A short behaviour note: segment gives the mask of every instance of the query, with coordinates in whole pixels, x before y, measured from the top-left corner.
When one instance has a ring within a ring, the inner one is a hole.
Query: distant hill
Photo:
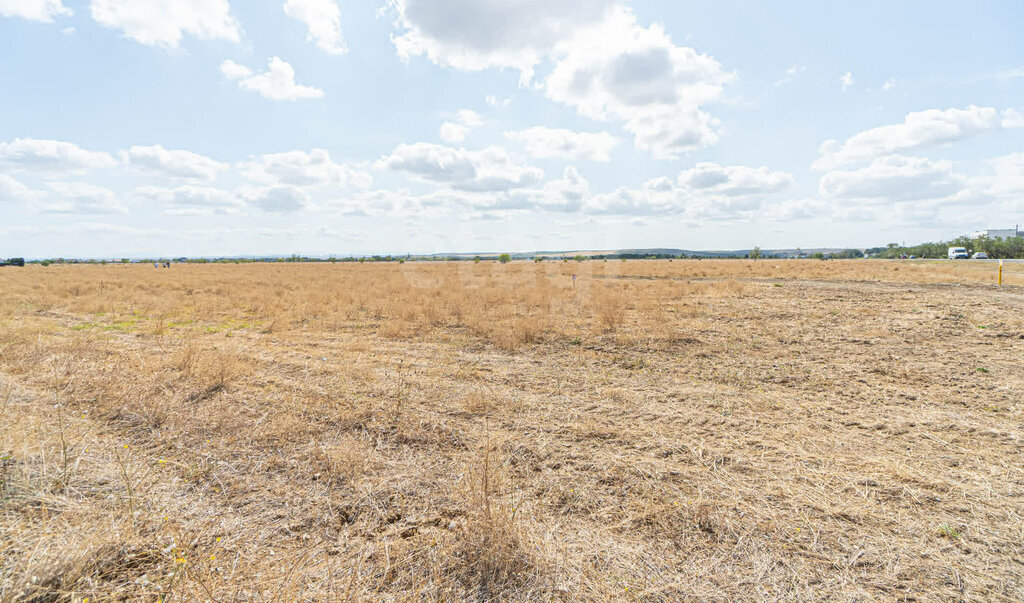
[[[555,258],[571,258],[580,255],[590,257],[598,256],[639,258],[644,257],[688,257],[709,258],[748,257],[752,249],[720,250],[694,250],[674,248],[628,248],[615,250],[569,250],[557,251],[545,250],[515,253],[510,254],[513,259],[527,259],[536,257]],[[836,254],[851,248],[794,248],[790,249],[761,249],[761,257],[795,257],[799,254],[809,256],[817,253]],[[461,253],[440,253],[413,257],[428,258],[492,258],[498,256],[498,252]]]
[[[189,262],[262,261],[266,262],[285,261],[337,261],[372,260],[395,261],[404,259],[419,260],[472,259],[478,257],[482,259],[497,259],[502,252],[452,252],[428,254],[348,255],[313,255],[307,256],[295,254],[289,256],[267,255],[199,256],[173,256],[169,255],[137,256],[126,255],[92,258],[28,258],[29,261],[78,262],[104,262],[119,263],[124,261],[147,262],[171,260],[175,262]],[[514,259],[520,260],[541,257],[551,259],[573,258],[579,256],[590,258],[624,258],[628,259],[689,257],[694,258],[715,258],[748,257],[751,249],[721,250],[696,250],[673,248],[628,248],[615,250],[546,250],[512,253],[508,254]],[[819,252],[826,255],[837,254],[851,249],[862,250],[858,248],[795,248],[791,249],[761,249],[761,258],[809,257]]]

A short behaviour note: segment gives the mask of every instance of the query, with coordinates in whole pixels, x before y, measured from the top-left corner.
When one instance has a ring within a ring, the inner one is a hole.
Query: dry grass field
[[[462,600],[898,599],[1022,600],[1024,590],[1024,264],[1008,265],[1003,288],[994,287],[996,266],[982,263],[853,261],[679,261],[621,262],[309,264],[38,266],[0,271],[0,600]]]

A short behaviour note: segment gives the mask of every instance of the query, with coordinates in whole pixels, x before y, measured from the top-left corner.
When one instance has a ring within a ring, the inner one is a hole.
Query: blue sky
[[[0,0],[0,255],[61,256],[425,253],[448,251],[671,247],[711,249],[872,245],[942,239],[978,229],[1024,224],[1024,46],[1019,34],[1024,8],[1019,2],[696,2],[597,0],[289,0],[244,3],[226,0]]]

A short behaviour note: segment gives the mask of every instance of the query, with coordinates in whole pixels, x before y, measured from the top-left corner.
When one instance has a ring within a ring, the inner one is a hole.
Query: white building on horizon
[[[970,238],[975,239],[987,237],[988,238],[1003,238],[1024,237],[1024,231],[1022,231],[1018,225],[1013,228],[1007,229],[993,229],[981,230],[971,233]]]

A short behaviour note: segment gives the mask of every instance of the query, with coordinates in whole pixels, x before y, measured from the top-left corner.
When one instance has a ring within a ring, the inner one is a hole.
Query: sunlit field
[[[1024,264],[1008,264],[999,288],[994,263],[782,260],[608,261],[178,265],[52,265],[0,270],[0,600],[427,600],[924,599],[1021,600],[1024,588]]]

